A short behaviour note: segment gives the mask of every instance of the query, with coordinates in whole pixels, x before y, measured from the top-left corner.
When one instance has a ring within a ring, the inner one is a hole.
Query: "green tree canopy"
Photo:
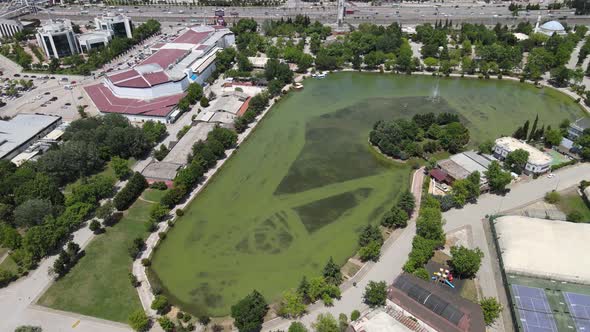
[[[383,281],[378,282],[374,281],[370,281],[366,287],[363,296],[364,302],[372,308],[385,305],[387,297],[387,284]]]
[[[497,192],[503,191],[507,185],[511,182],[511,174],[502,170],[500,164],[496,161],[492,161],[489,166],[487,171],[483,172],[488,180],[489,185],[491,190]]]
[[[313,329],[314,327],[315,332],[340,332],[339,325],[335,318],[330,314],[328,313],[324,313],[318,315],[315,322],[312,325]]]
[[[462,277],[467,278],[471,278],[475,276],[481,265],[481,261],[484,255],[480,249],[476,248],[472,250],[462,246],[453,246],[451,249],[451,253],[452,257],[451,262],[451,266],[453,267],[453,271]]]
[[[524,171],[526,165],[529,157],[529,152],[522,149],[517,149],[509,153],[508,153],[504,161],[506,166],[513,172],[520,174]]]
[[[231,315],[234,319],[234,325],[242,332],[253,332],[261,330],[264,317],[269,309],[267,302],[264,298],[258,291],[254,290],[254,291],[241,300],[236,304],[231,307]]]
[[[497,298],[487,297],[480,300],[480,305],[482,309],[485,323],[489,326],[493,324],[495,320],[499,317],[503,309],[502,305],[498,302]]]

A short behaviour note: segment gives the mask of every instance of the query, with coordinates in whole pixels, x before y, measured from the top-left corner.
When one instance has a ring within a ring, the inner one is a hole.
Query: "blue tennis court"
[[[558,330],[549,304],[544,290],[540,288],[536,288],[513,284],[512,289],[522,325],[525,332],[557,332]]]
[[[590,296],[587,295],[568,292],[563,292],[564,296],[566,300],[568,308],[575,322],[578,331],[590,331]]]

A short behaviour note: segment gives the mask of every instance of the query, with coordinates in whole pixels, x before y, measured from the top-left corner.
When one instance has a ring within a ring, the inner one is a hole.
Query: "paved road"
[[[539,15],[563,19],[567,17],[566,21],[571,24],[590,21],[588,16],[574,16],[572,9],[566,9],[550,11],[544,10],[525,12],[521,12],[518,17],[513,17],[509,11],[507,4],[463,3],[425,3],[421,4],[409,3],[387,4],[380,6],[370,6],[359,4],[348,4],[347,8],[355,12],[345,16],[345,22],[355,24],[363,22],[370,22],[378,24],[389,24],[395,22],[414,24],[449,19],[455,23],[468,22],[494,25],[499,22],[503,24],[509,24],[522,20],[527,20],[534,23]],[[134,21],[140,22],[151,18],[155,18],[162,22],[185,22],[200,23],[205,22],[212,23],[214,19],[214,13],[217,7],[199,7],[156,5],[142,6],[119,6],[112,8],[106,7],[102,8],[96,7],[84,8],[75,5],[64,8],[54,7],[48,10],[43,9],[35,15],[31,14],[26,17],[45,19],[49,17],[67,17],[78,22],[91,21],[96,15],[107,12],[122,12],[132,17]],[[299,14],[307,15],[313,20],[318,20],[323,23],[336,23],[336,3],[327,3],[322,6],[293,1],[282,7],[225,7],[225,20],[230,23],[242,18],[252,18],[261,22],[270,18],[293,17]]]
[[[575,185],[584,179],[590,179],[590,164],[584,163],[557,171],[555,177],[551,179],[543,177],[533,181],[513,185],[510,192],[505,196],[500,196],[489,194],[482,195],[477,204],[468,205],[462,209],[448,211],[442,215],[446,222],[444,226],[445,232],[465,226],[471,226],[473,237],[474,246],[480,247],[485,256],[482,266],[477,276],[484,296],[498,297],[498,292],[503,290],[497,288],[495,280],[496,276],[492,268],[488,246],[483,227],[482,219],[487,215],[518,207],[543,197],[546,192],[555,189],[561,190]],[[319,306],[300,320],[309,327],[319,314],[328,312],[337,317],[340,312],[349,315],[354,310],[363,310],[368,307],[362,303],[362,295],[365,287],[369,281],[385,281],[389,284],[399,275],[411,249],[411,243],[415,233],[415,223],[410,223],[407,228],[403,230],[394,243],[389,247],[384,249],[380,261],[371,268],[357,283],[357,287],[353,287],[344,291],[340,300],[335,302],[333,307]],[[287,329],[291,321],[282,319],[277,319],[265,324],[265,330]],[[505,331],[502,320],[494,325],[493,330],[498,331]]]

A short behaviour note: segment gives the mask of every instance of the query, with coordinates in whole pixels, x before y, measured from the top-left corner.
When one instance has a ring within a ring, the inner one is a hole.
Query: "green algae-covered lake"
[[[376,120],[410,116],[423,112],[457,112],[471,131],[471,146],[503,134],[509,135],[527,119],[532,120],[539,114],[539,125],[556,127],[564,118],[572,120],[583,116],[582,110],[568,97],[550,88],[540,89],[514,81],[436,78],[423,76],[404,76],[370,73],[338,73],[321,80],[309,79],[304,82],[304,90],[291,93],[275,106],[231,160],[220,171],[204,191],[193,201],[154,254],[152,266],[155,277],[164,285],[164,292],[173,303],[194,314],[227,315],[231,306],[254,289],[263,293],[269,302],[278,299],[284,290],[296,287],[302,276],[317,277],[330,256],[341,264],[357,250],[357,234],[364,225],[378,221],[400,193],[409,186],[410,166],[390,163],[373,153],[367,142],[368,133]]]

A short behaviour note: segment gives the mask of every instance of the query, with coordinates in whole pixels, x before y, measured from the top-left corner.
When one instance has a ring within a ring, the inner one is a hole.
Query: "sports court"
[[[518,331],[529,332],[544,332],[575,331],[590,332],[590,286],[568,282],[509,274],[507,277],[509,285],[508,289],[514,306],[514,311],[518,325]]]
[[[558,332],[557,327],[550,308],[544,289],[513,284],[511,288],[514,295],[515,303],[519,314],[523,329],[526,332]]]
[[[564,292],[563,294],[565,297],[567,305],[569,309],[570,313],[574,320],[578,331],[590,331],[590,297],[589,295],[573,293],[569,292]]]

